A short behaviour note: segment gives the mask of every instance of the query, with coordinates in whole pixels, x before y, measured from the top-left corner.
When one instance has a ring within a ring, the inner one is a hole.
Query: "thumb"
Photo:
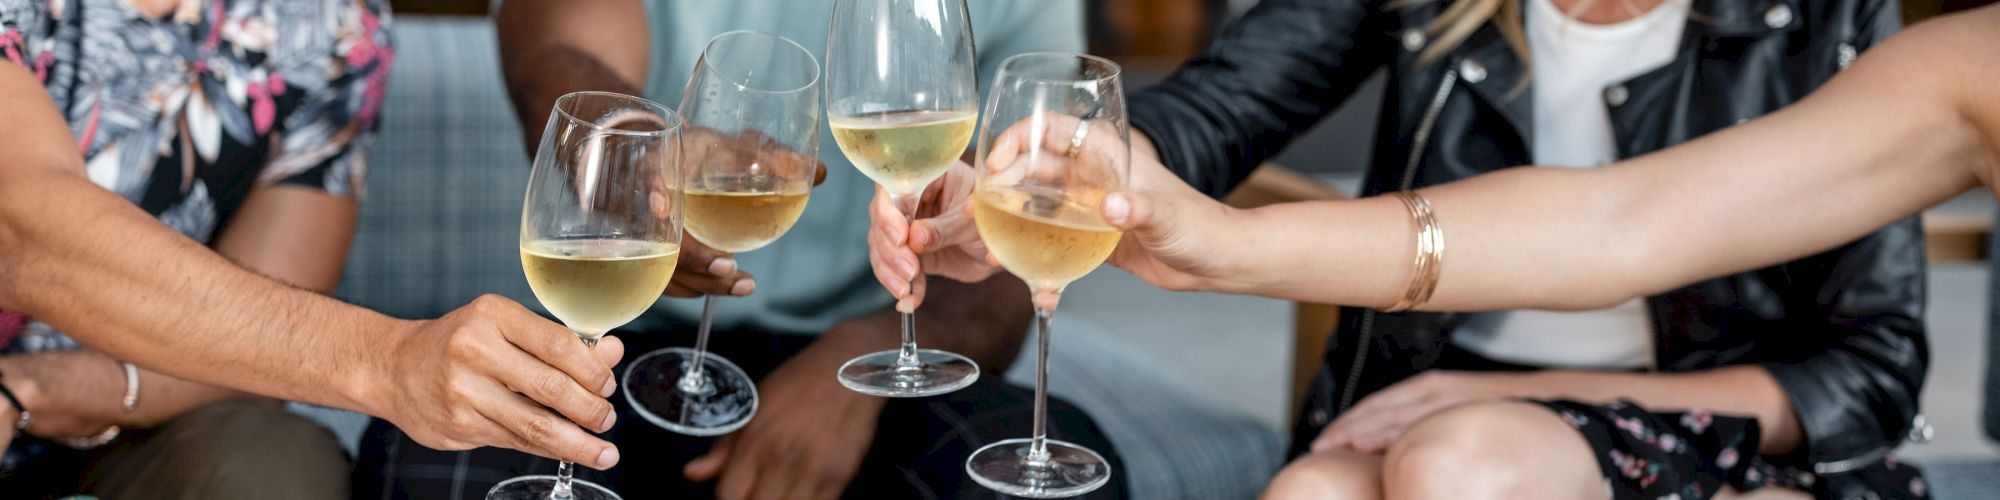
[[[1123,231],[1138,233],[1142,237],[1167,228],[1161,226],[1172,221],[1172,217],[1165,217],[1159,212],[1172,209],[1171,204],[1157,203],[1150,194],[1129,191],[1113,193],[1107,196],[1100,205],[1100,214],[1106,222]]]
[[[936,217],[920,220],[912,226],[909,243],[911,250],[920,254],[929,253],[977,240],[978,235],[968,210],[945,210]]]
[[[621,339],[613,335],[606,335],[600,339],[599,344],[592,351],[593,356],[594,355],[607,366],[616,366],[624,353],[624,347]]]

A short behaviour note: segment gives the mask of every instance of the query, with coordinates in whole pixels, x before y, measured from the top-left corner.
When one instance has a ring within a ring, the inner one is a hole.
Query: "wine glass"
[[[977,123],[976,55],[964,0],[837,0],[827,41],[829,126],[841,150],[857,169],[880,185],[908,220],[913,221],[923,188],[947,171],[965,150]],[[951,392],[972,384],[980,376],[977,364],[960,354],[917,347],[913,311],[901,315],[902,342],[899,349],[872,353],[850,360],[838,371],[840,383],[856,392],[885,397],[923,397]]]
[[[662,105],[640,98],[605,92],[579,92],[557,98],[536,155],[524,201],[519,244],[523,269],[531,288],[544,307],[580,337],[586,346],[594,347],[606,332],[628,323],[653,305],[670,281],[678,261],[681,240],[680,179],[677,173],[682,118]],[[487,500],[617,500],[620,496],[597,484],[572,479],[572,463],[560,461],[557,475],[520,476],[495,485],[487,494]]]
[[[1002,440],[978,450],[966,462],[967,473],[978,483],[1006,494],[1036,498],[1075,496],[1095,490],[1108,482],[1112,469],[1101,455],[1082,446],[1046,438],[1047,363],[1053,314],[1063,288],[1100,265],[1116,246],[1123,234],[1100,218],[1099,206],[1107,194],[1124,189],[1128,181],[1129,136],[1118,65],[1102,58],[1078,54],[1034,53],[1010,57],[1002,63],[988,100],[977,155],[978,175],[974,198],[974,220],[981,238],[1003,267],[1026,282],[1033,293],[1038,332],[1033,438]]]
[[[685,89],[679,109],[688,122],[681,173],[687,232],[702,244],[723,252],[745,252],[764,247],[787,232],[803,213],[818,166],[819,116],[819,68],[817,59],[799,44],[776,35],[736,30],[713,38],[706,46]],[[754,381],[737,365],[706,351],[717,295],[706,296],[695,347],[658,349],[635,360],[623,376],[624,395],[642,417],[672,432],[698,436],[721,435],[743,427],[756,412],[758,400]]]

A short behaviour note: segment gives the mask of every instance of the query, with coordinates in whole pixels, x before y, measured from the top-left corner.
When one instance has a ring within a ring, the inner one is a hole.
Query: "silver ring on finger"
[[[1068,148],[1065,154],[1071,157],[1076,157],[1080,156],[1083,143],[1089,132],[1088,121],[1080,121],[1068,144]]]

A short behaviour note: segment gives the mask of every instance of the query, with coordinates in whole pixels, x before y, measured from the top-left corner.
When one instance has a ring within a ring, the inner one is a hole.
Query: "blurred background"
[[[1094,325],[1116,351],[1133,354],[1167,374],[1165,383],[1197,393],[1234,412],[1245,413],[1274,437],[1287,428],[1293,415],[1293,382],[1316,366],[1322,329],[1299,326],[1316,324],[1312,306],[1266,299],[1158,291],[1108,266],[1074,285],[1065,302],[1064,322]],[[1993,197],[1982,192],[1965,195],[1925,214],[1931,261],[1929,323],[1933,367],[1924,397],[1925,413],[1937,436],[1930,444],[1905,446],[1900,455],[1932,466],[1932,476],[1971,477],[1994,483],[1989,490],[1958,490],[1960,498],[2000,498],[2000,448],[1981,426],[2000,434],[2000,412],[1981,413],[1988,399],[2000,399],[2000,371],[1991,368],[2000,346],[1993,345],[1990,248],[1995,209]],[[1123,64],[1129,88],[1139,89],[1163,78],[1257,0],[1087,0],[1091,51]],[[1315,127],[1231,200],[1243,204],[1352,194],[1368,159],[1382,86],[1379,74],[1333,115]],[[394,0],[399,20],[461,18],[472,24],[489,11],[489,0]],[[1914,24],[1936,15],[1990,3],[1977,0],[1913,0],[1903,2],[1906,23]],[[449,39],[446,34],[399,32],[402,45]],[[428,29],[438,33],[467,29],[448,22]],[[460,116],[439,116],[436,124],[467,122]],[[417,92],[392,85],[392,101],[399,92]],[[401,66],[396,78],[414,78]]]

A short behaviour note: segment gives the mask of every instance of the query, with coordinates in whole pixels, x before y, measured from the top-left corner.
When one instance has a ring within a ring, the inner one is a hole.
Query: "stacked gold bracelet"
[[[1444,243],[1444,236],[1433,209],[1427,199],[1415,191],[1408,190],[1395,193],[1409,210],[1416,227],[1416,251],[1413,260],[1413,269],[1411,281],[1402,298],[1384,312],[1399,312],[1422,306],[1430,299],[1439,281]]]

